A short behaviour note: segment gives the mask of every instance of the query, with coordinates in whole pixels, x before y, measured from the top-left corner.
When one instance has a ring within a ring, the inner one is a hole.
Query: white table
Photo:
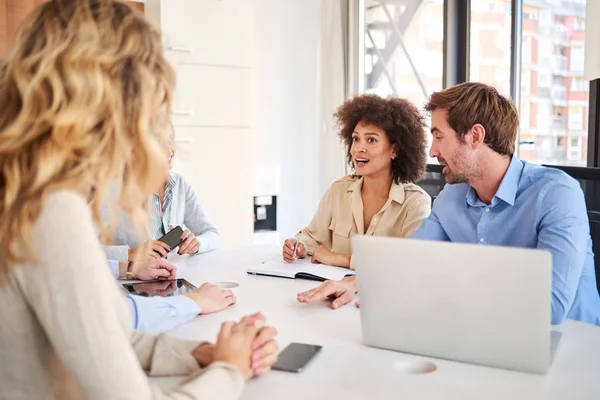
[[[178,275],[198,286],[207,281],[215,283],[225,281],[237,282],[240,286],[234,289],[238,300],[236,305],[216,314],[200,316],[171,333],[176,336],[192,339],[214,341],[221,323],[226,320],[236,320],[247,314],[261,311],[268,317],[268,323],[278,328],[280,349],[293,341],[322,345],[324,350],[299,374],[272,371],[265,376],[247,383],[241,399],[269,400],[364,399],[475,399],[479,400],[548,399],[565,400],[586,399],[600,399],[600,327],[569,321],[553,329],[563,333],[551,370],[544,376],[484,367],[370,348],[362,344],[359,310],[350,304],[334,312],[326,302],[308,305],[296,303],[296,293],[314,287],[318,282],[247,275],[246,269],[263,261],[279,257],[280,247],[259,246],[226,251],[219,251],[189,258],[175,256],[169,259],[178,266]],[[438,368],[430,374],[414,374],[395,368],[399,361],[413,361],[431,360]],[[156,380],[160,385],[168,386],[173,384],[173,380]]]

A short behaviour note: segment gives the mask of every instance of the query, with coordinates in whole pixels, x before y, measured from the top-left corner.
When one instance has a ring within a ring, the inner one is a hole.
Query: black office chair
[[[590,233],[592,240],[593,251],[595,255],[594,259],[597,287],[600,293],[600,168],[594,168],[550,165],[543,166],[559,169],[565,172],[578,181],[584,193],[589,221],[590,229]]]
[[[425,179],[416,183],[429,194],[433,201],[441,191],[446,183],[442,171],[444,167],[440,165],[431,164],[427,165],[426,175]]]

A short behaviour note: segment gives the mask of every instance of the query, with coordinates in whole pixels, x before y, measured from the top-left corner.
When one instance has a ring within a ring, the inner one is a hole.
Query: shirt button
[[[486,207],[485,210],[486,212],[490,212],[490,208],[488,207]]]
[[[484,238],[480,238],[479,241],[480,243],[484,243],[485,241],[485,239]]]

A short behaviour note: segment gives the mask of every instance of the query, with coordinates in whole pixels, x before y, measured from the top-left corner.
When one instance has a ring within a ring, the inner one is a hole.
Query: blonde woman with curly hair
[[[162,55],[160,34],[126,4],[111,0],[51,0],[27,18],[0,69],[0,269],[0,399],[237,399],[247,378],[265,373],[275,360],[274,329],[262,326],[265,317],[255,315],[223,324],[215,346],[158,335],[147,335],[132,330],[128,310],[108,267],[94,227],[103,228],[97,205],[90,209],[87,202],[92,193],[101,201],[106,200],[109,187],[117,183],[121,191],[114,206],[124,210],[136,225],[147,220],[146,199],[167,175],[166,136],[174,73]],[[187,381],[167,393],[149,383],[145,372],[151,375],[189,375]]]

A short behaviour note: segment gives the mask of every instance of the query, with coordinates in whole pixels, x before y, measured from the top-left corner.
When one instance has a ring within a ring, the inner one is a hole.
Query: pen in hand
[[[292,257],[294,259],[296,259],[297,250],[301,235],[301,232],[303,231],[299,231],[297,235],[295,244]]]

